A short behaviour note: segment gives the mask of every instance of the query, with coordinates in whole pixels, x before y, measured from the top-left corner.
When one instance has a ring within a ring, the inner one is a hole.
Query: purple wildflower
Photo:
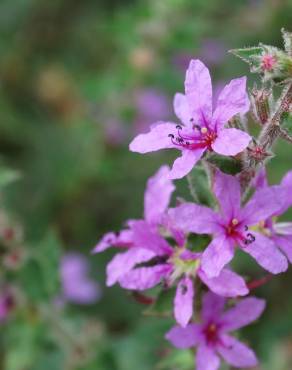
[[[6,287],[2,292],[0,296],[0,323],[5,322],[9,316],[11,312],[15,307],[16,304],[15,295],[12,289],[8,287]]]
[[[289,171],[284,177],[279,187],[283,190],[283,206],[276,212],[271,216],[265,219],[262,219],[255,227],[257,231],[261,234],[263,239],[268,243],[273,242],[275,246],[279,247],[282,252],[286,255],[290,263],[292,263],[292,222],[277,222],[277,218],[287,211],[287,210],[292,204],[292,198],[291,194],[292,190],[292,171]],[[263,170],[259,172],[259,173],[254,182],[254,186],[258,189],[268,188],[268,183],[265,171]]]
[[[138,263],[133,264],[132,269],[122,276],[120,276],[118,282],[123,288],[133,290],[144,290],[149,289],[163,282],[165,287],[169,287],[177,283],[177,287],[174,302],[174,315],[177,322],[182,326],[186,326],[192,317],[193,313],[193,304],[195,293],[193,281],[197,277],[214,292],[225,297],[233,297],[247,294],[248,290],[243,279],[240,276],[228,269],[223,269],[218,276],[210,279],[200,267],[201,259],[201,254],[192,252],[185,247],[185,244],[174,247],[170,246],[163,237],[153,232],[145,222],[141,221],[135,225],[134,232],[135,240],[141,249],[153,253],[144,264]]]
[[[193,167],[203,155],[206,150],[213,151],[223,155],[236,155],[245,149],[248,145],[251,139],[248,134],[240,130],[233,128],[224,128],[225,124],[235,115],[239,113],[246,113],[249,108],[249,102],[246,90],[246,78],[244,77],[232,80],[222,91],[218,99],[217,106],[214,112],[212,112],[212,91],[211,78],[208,70],[202,62],[198,60],[192,60],[186,73],[185,86],[185,95],[179,93],[175,95],[174,102],[174,110],[177,116],[181,121],[183,125],[177,125],[171,122],[158,122],[151,126],[150,132],[138,135],[130,144],[130,150],[135,152],[144,153],[169,148],[175,148],[181,150],[182,156],[174,161],[173,167],[170,173],[170,178],[177,179],[184,177]]]
[[[245,326],[258,319],[265,307],[265,302],[264,300],[251,297],[244,299],[227,311],[223,311],[225,300],[209,292],[203,297],[202,316],[202,323],[198,324],[193,323],[184,328],[176,326],[167,333],[166,337],[175,347],[183,349],[193,347],[197,347],[196,362],[196,370],[217,370],[220,366],[220,360],[219,355],[231,366],[242,368],[252,367],[257,365],[257,359],[253,351],[247,346],[230,335],[229,332],[233,331]]]
[[[89,264],[84,256],[78,253],[69,253],[64,255],[61,261],[60,272],[61,276],[61,280],[63,292],[63,298],[67,301],[79,304],[91,304],[95,302],[99,299],[101,293],[98,285],[88,277]]]
[[[118,281],[119,277],[131,270],[136,263],[142,263],[150,259],[154,256],[153,252],[148,250],[135,248],[139,246],[134,234],[135,229],[135,225],[142,221],[133,220],[126,222],[129,228],[123,230],[119,233],[110,232],[104,235],[93,251],[93,253],[100,253],[111,247],[115,247],[122,250],[127,250],[124,253],[116,255],[107,267],[107,285],[110,286],[114,284]],[[154,234],[158,234],[158,227],[163,225],[166,221],[165,217],[167,208],[169,204],[172,194],[175,188],[171,180],[169,180],[169,166],[162,166],[153,177],[148,180],[144,198],[144,214],[145,224],[152,230]]]
[[[173,218],[177,220],[177,227],[187,232],[192,232],[200,234],[209,234],[213,235],[213,240],[205,250],[202,257],[202,268],[208,277],[214,277],[218,275],[224,266],[230,262],[234,255],[236,245],[241,249],[252,256],[263,268],[274,274],[283,272],[289,267],[286,258],[276,247],[273,241],[265,237],[254,228],[254,226],[278,212],[281,208],[285,200],[286,189],[280,186],[275,186],[257,190],[247,204],[241,207],[240,183],[236,177],[224,174],[217,170],[214,183],[214,192],[220,206],[220,212],[216,212],[209,208],[192,203],[186,203],[171,211]]]

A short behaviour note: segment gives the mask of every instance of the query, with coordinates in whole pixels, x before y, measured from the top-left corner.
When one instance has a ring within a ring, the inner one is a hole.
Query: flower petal
[[[202,148],[200,149],[192,150],[186,149],[182,151],[182,155],[174,161],[174,163],[169,175],[170,180],[171,179],[178,179],[182,178],[188,174],[192,169],[198,161],[199,161],[206,149],[207,148]]]
[[[252,367],[256,366],[258,362],[256,356],[252,350],[244,344],[232,337],[225,335],[224,338],[224,345],[217,346],[217,350],[227,363],[233,366],[243,368]]]
[[[198,274],[201,280],[207,285],[210,290],[218,295],[226,297],[234,297],[247,295],[249,291],[243,278],[234,272],[227,269],[223,269],[220,274],[216,277],[209,279],[203,271],[201,270],[198,271]]]
[[[174,301],[174,315],[177,322],[179,324],[183,327],[186,327],[192,316],[193,312],[193,308],[194,290],[193,283],[191,279],[186,277],[181,279],[177,287],[176,293]]]
[[[281,250],[287,257],[290,263],[292,263],[292,235],[287,236],[289,235],[282,236],[278,235],[280,236],[274,236],[272,239],[274,242]]]
[[[153,267],[144,267],[136,268],[124,275],[119,278],[119,283],[123,288],[131,290],[144,290],[152,288],[157,285],[161,282],[163,278],[167,278],[172,271],[172,267],[166,264],[160,264],[162,265],[157,265]]]
[[[226,123],[235,115],[239,113],[245,114],[248,111],[250,106],[246,89],[246,77],[243,77],[231,80],[229,84],[224,87],[218,98],[217,102],[217,106],[213,116],[213,124],[219,129]]]
[[[194,203],[185,203],[177,207],[169,210],[169,215],[170,219],[173,219],[173,223],[180,229],[187,233],[191,232],[201,234],[211,234],[220,230],[220,227],[218,226],[216,213],[211,209],[207,207],[201,206]]]
[[[174,97],[174,110],[176,115],[185,126],[191,126],[192,128],[192,124],[193,124],[191,120],[193,116],[192,115],[189,105],[188,101],[185,95],[180,93],[176,93]]]
[[[254,225],[261,221],[268,219],[271,216],[277,213],[282,207],[285,199],[284,194],[285,190],[280,186],[272,186],[263,188],[256,191],[250,200],[244,207],[242,211],[242,217],[247,225]]]
[[[132,224],[133,238],[134,244],[139,248],[150,250],[156,254],[154,255],[169,255],[172,253],[172,249],[165,239],[159,235],[158,230],[150,225],[144,221],[137,221],[133,226]]]
[[[130,151],[135,152],[142,153],[142,154],[162,149],[171,148],[179,148],[171,142],[171,138],[167,135],[171,134],[176,136],[177,134],[176,124],[168,122],[160,122],[152,127],[149,133],[137,135],[130,144],[129,147]]]
[[[148,180],[144,198],[144,212],[145,218],[149,223],[156,224],[161,223],[163,214],[166,210],[168,206],[173,192],[175,188],[171,180],[168,178],[170,170],[168,166],[162,166],[153,177]]]
[[[248,245],[241,247],[241,249],[253,257],[261,267],[273,274],[277,274],[286,271],[288,267],[288,263],[286,258],[279,250],[271,239],[259,233],[252,233],[255,237],[255,241]]]
[[[264,310],[266,305],[265,300],[253,297],[249,297],[242,300],[232,308],[225,312],[222,316],[222,321],[224,324],[224,330],[229,331],[236,330],[248,325],[252,322],[256,320],[260,317]]]
[[[166,339],[172,343],[172,345],[176,347],[176,348],[185,349],[196,346],[199,341],[200,341],[201,333],[201,328],[199,325],[195,324],[191,324],[184,328],[183,328],[179,326],[176,326],[171,329],[165,336]]]
[[[202,257],[201,264],[202,269],[209,278],[215,277],[219,275],[225,265],[229,263],[232,259],[234,255],[234,246],[232,241],[223,234],[219,234],[221,235],[216,236],[209,245],[203,253]]]
[[[113,233],[115,232],[110,232],[106,233],[95,247],[92,252],[93,254],[102,252],[110,248],[111,247],[129,247],[132,243],[132,231],[130,230],[123,230],[118,234]]]
[[[200,345],[198,348],[196,356],[196,370],[218,370],[220,366],[220,360],[218,356],[216,354],[213,348],[205,345]]]
[[[251,140],[250,135],[243,131],[235,128],[225,128],[218,132],[216,140],[212,143],[212,148],[216,153],[227,156],[234,156],[243,151],[248,145]]]
[[[185,84],[185,91],[188,102],[191,109],[192,118],[194,119],[194,123],[202,125],[207,126],[211,120],[212,114],[212,85],[210,76],[209,71],[205,65],[199,60],[191,60],[188,68],[186,73]]]
[[[224,215],[224,219],[228,222],[237,217],[239,212],[240,206],[241,196],[240,185],[238,179],[234,176],[229,175],[225,174],[218,170],[216,172],[213,190],[220,205],[222,215]]]
[[[207,292],[203,297],[202,310],[202,317],[204,321],[204,322],[208,322],[209,320],[213,320],[218,321],[218,317],[220,317],[222,313],[225,303],[226,299],[222,297],[215,294],[211,292]]]
[[[123,275],[127,273],[138,263],[146,262],[153,258],[156,254],[149,250],[138,248],[132,248],[127,251],[128,252],[117,254],[107,266],[107,286],[111,286],[115,284]]]

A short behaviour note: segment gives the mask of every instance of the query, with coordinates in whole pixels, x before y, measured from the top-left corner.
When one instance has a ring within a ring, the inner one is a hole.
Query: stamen
[[[176,129],[181,130],[182,130],[182,126],[180,125],[176,125]]]
[[[183,295],[185,295],[187,293],[187,289],[186,284],[185,286],[184,284],[180,286],[182,296]]]
[[[254,235],[250,233],[249,234],[248,232],[247,237],[244,241],[244,244],[247,245],[248,245],[254,242],[256,239]]]
[[[206,127],[202,127],[201,129],[201,133],[204,134],[205,134],[209,131],[208,130]]]
[[[237,226],[239,223],[238,219],[234,218],[234,220],[233,218],[231,222],[233,226]]]

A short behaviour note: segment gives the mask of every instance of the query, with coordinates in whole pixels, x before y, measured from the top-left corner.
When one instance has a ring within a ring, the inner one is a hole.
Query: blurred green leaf
[[[214,200],[212,193],[210,190],[210,188],[208,176],[204,168],[199,166],[196,166],[190,173],[187,177],[188,181],[189,187],[190,192],[195,202],[211,206],[213,204]]]
[[[208,162],[214,165],[219,168],[222,172],[233,175],[235,175],[242,171],[242,167],[240,161],[234,158],[225,156],[221,156],[216,154],[213,154],[208,157]]]
[[[16,181],[21,177],[20,172],[10,169],[6,167],[0,166],[0,188],[2,188]]]

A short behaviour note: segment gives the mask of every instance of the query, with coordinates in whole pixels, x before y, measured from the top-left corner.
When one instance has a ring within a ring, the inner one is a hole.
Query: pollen
[[[234,220],[233,218],[231,222],[233,226],[237,226],[239,223],[238,219],[234,218]]]
[[[201,133],[204,134],[205,134],[209,131],[208,130],[206,127],[202,127],[201,129]]]

